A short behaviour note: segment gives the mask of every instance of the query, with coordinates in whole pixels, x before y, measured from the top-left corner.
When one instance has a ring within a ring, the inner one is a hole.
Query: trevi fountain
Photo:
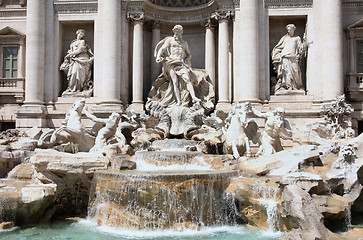
[[[59,71],[63,72],[67,85],[61,96],[72,101],[60,125],[52,128],[40,127],[7,130],[0,133],[1,178],[0,183],[0,238],[5,239],[286,239],[363,239],[363,230],[354,226],[354,221],[362,222],[363,146],[363,134],[357,135],[351,124],[352,105],[347,102],[343,94],[323,106],[318,117],[308,124],[294,124],[294,118],[287,118],[284,106],[276,106],[267,110],[252,101],[243,101],[233,104],[229,109],[216,107],[215,98],[215,85],[206,70],[192,67],[190,44],[183,38],[183,24],[176,24],[169,29],[169,34],[158,42],[153,50],[154,61],[162,66],[161,74],[154,79],[142,111],[132,108],[121,108],[108,113],[98,114],[88,101],[94,90],[92,70],[96,55],[85,39],[87,32],[79,28],[60,64]],[[284,34],[272,50],[270,61],[276,74],[275,95],[298,96],[305,94],[300,66],[309,47],[306,34],[300,37],[295,35],[296,25],[289,23]],[[232,13],[211,16],[218,19]]]

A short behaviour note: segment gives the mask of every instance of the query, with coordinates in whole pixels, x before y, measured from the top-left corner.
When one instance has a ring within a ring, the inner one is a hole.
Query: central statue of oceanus
[[[182,38],[183,28],[181,25],[175,25],[172,30],[174,35],[165,38],[158,43],[155,49],[154,54],[157,63],[163,63],[162,72],[154,82],[149,94],[146,105],[146,109],[151,115],[160,116],[159,112],[164,112],[163,117],[163,130],[167,129],[166,135],[170,134],[175,135],[185,134],[185,137],[190,130],[198,128],[195,119],[203,115],[208,113],[214,109],[214,88],[208,75],[204,69],[193,69],[191,66],[191,53],[187,42]]]
[[[155,49],[154,55],[156,58],[156,62],[162,63],[163,67],[162,72],[155,81],[149,94],[147,105],[154,101],[160,102],[164,108],[170,108],[176,106],[190,107],[195,103],[200,102],[203,107],[204,108],[209,111],[213,109],[214,91],[211,81],[205,70],[191,68],[191,53],[187,42],[182,38],[183,28],[181,25],[175,25],[173,29],[174,35],[165,38],[158,43]]]

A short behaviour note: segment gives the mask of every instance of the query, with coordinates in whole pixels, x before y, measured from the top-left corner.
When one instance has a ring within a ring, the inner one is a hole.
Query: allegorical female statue
[[[302,42],[300,37],[294,35],[296,28],[294,24],[289,24],[286,26],[287,34],[282,37],[276,46],[272,49],[272,62],[275,70],[277,74],[277,83],[275,87],[275,93],[280,91],[303,90],[303,86],[301,74],[300,63],[302,56],[305,54],[307,45],[306,44],[306,36],[304,33],[303,42]]]
[[[64,71],[67,75],[67,79],[68,85],[65,91],[61,96],[67,95],[74,96],[74,95],[86,97],[90,97],[92,93],[93,88],[93,84],[91,80],[92,67],[94,56],[90,48],[86,43],[84,39],[85,31],[82,29],[78,29],[76,33],[77,39],[73,40],[68,51],[66,56],[64,57],[64,61],[61,65],[59,69]]]

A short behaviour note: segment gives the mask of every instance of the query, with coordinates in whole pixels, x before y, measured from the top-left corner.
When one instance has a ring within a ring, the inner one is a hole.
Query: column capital
[[[145,18],[144,17],[144,12],[131,12],[127,13],[127,19],[131,22],[144,22]]]
[[[201,25],[205,27],[207,29],[213,29],[215,28],[217,24],[216,23],[216,19],[215,19],[211,17],[206,20],[202,22],[201,21]]]
[[[216,20],[219,21],[233,19],[235,14],[234,15],[234,11],[228,11],[222,10],[218,10],[211,14],[211,18]]]
[[[152,23],[151,28],[154,29],[161,29],[165,24],[165,23],[159,20],[154,20]]]

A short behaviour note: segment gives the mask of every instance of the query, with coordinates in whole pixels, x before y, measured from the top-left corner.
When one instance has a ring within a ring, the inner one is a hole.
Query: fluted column
[[[144,13],[130,13],[129,16],[130,21],[132,21],[134,26],[133,33],[133,58],[132,65],[133,69],[132,74],[132,103],[129,108],[139,112],[143,111],[143,27]]]
[[[121,105],[120,97],[121,98],[120,90],[121,74],[121,38],[121,1],[117,0],[103,0],[104,2],[102,11],[103,41],[102,40],[103,48],[103,59],[102,88],[102,92],[100,102],[104,105]]]
[[[155,80],[157,78],[161,71],[161,67],[160,63],[156,63],[156,60],[154,56],[154,53],[156,45],[160,42],[161,38],[160,34],[161,30],[161,28],[163,25],[161,22],[157,21],[155,21],[152,26],[152,42],[151,57],[152,55],[151,64],[151,82]]]
[[[314,43],[317,47],[319,63],[318,68],[316,71],[318,74],[315,80],[320,82],[319,85],[323,87],[323,100],[332,100],[338,95],[344,94],[343,58],[342,39],[343,36],[341,0],[320,0],[318,1],[313,1],[313,5],[315,28],[315,39]]]
[[[232,15],[232,12],[216,12],[213,17],[218,20],[219,24],[218,47],[218,92],[219,98],[218,103],[216,107],[218,109],[227,109],[230,105],[230,99],[229,68],[229,39],[228,22]]]
[[[205,27],[206,27],[205,46],[205,67],[206,71],[211,79],[214,87],[215,85],[215,46],[214,33],[215,29],[214,24],[212,19],[210,19],[206,22]]]
[[[26,42],[27,46],[26,51],[26,70],[25,93],[25,99],[24,104],[39,105],[44,105],[44,83],[45,47],[45,16],[46,0],[27,0],[27,22],[26,20],[27,37]]]
[[[234,30],[234,48],[233,52],[234,56],[234,102],[259,102],[259,43],[258,24],[259,0],[241,0],[240,11],[235,13]]]

